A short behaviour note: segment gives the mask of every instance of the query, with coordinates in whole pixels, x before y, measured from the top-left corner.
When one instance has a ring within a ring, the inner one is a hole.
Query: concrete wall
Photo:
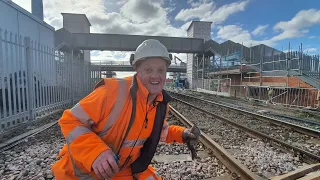
[[[48,45],[49,46],[54,47],[54,28],[42,21],[35,17],[30,13],[12,2],[4,1],[0,0],[0,17],[6,17],[4,18],[0,18],[0,27],[2,30],[6,30],[14,34],[18,34],[25,37],[29,37],[33,40],[39,42],[44,45]]]
[[[0,27],[3,31],[0,31],[1,37],[2,49],[0,49],[2,56],[0,56],[0,78],[8,77],[12,76],[12,74],[20,72],[26,72],[26,67],[27,62],[26,62],[24,38],[29,37],[32,43],[34,48],[31,48],[33,57],[33,63],[37,62],[35,61],[43,62],[49,58],[54,59],[54,55],[52,51],[54,47],[54,28],[14,3],[10,1],[6,1],[0,0]],[[51,69],[52,72],[42,74],[39,72],[43,72],[43,67],[37,66],[40,63],[36,63],[34,67],[34,72],[47,79],[52,78],[49,76],[55,76],[55,69],[54,65]]]

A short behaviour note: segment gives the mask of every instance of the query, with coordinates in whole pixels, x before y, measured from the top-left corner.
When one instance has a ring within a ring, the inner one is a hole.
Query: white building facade
[[[200,38],[204,39],[204,42],[210,40],[211,38],[211,22],[196,21],[192,21],[190,25],[187,30],[187,37],[194,38]],[[189,88],[196,88],[196,83],[194,83],[194,82],[196,71],[195,65],[196,66],[194,59],[194,54],[187,54],[187,78],[189,82]]]

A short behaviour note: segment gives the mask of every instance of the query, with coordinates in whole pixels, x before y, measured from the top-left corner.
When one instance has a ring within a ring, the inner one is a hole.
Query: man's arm
[[[170,109],[168,104],[166,114],[166,118],[165,118],[162,130],[161,135],[160,141],[163,142],[170,143],[174,142],[183,143],[183,141],[182,137],[183,133],[186,128],[180,126],[172,125],[169,126],[166,120],[168,116],[169,111]]]
[[[81,100],[73,107],[65,111],[62,116],[58,122],[61,127],[62,132],[67,141],[69,148],[69,152],[73,159],[83,164],[86,169],[91,172],[92,165],[96,158],[103,152],[110,149],[103,141],[103,140],[92,131],[91,126],[98,123],[103,115],[100,110],[105,107],[104,106],[106,98],[107,89],[103,86],[98,88]]]

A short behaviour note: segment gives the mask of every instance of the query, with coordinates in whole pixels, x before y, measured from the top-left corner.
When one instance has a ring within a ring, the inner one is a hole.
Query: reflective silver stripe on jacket
[[[127,84],[126,80],[122,79],[117,79],[118,81],[118,91],[115,103],[112,109],[104,126],[102,130],[99,134],[100,138],[101,137],[105,136],[119,117],[123,109],[125,103],[127,92]]]
[[[150,176],[145,179],[146,180],[155,180],[153,176],[153,175]]]
[[[88,127],[82,126],[78,126],[76,127],[67,135],[66,140],[69,145],[77,138],[82,135],[88,133],[92,132]]]
[[[74,169],[75,176],[76,176],[81,180],[94,180],[94,176],[93,178],[90,174],[84,173],[75,165],[74,159],[70,151],[70,146],[73,141],[80,136],[84,134],[86,134],[92,132],[88,127],[82,126],[77,126],[70,132],[66,138],[66,139],[68,146],[68,151],[71,158],[72,165]]]
[[[134,144],[136,140],[125,140],[123,144],[123,147],[127,148],[128,147],[139,146],[144,144],[147,139],[138,139],[136,143],[137,144]]]
[[[81,121],[79,122],[81,122],[86,125],[90,127],[93,123],[94,125],[94,121],[90,119],[90,118],[78,102],[75,106],[70,109],[70,110],[75,117]]]
[[[127,82],[123,79],[118,79],[118,91],[116,100],[114,105],[102,130],[98,135],[102,138],[102,137],[106,135],[112,126],[120,116],[122,110],[125,103],[127,92],[126,94],[127,88]],[[93,180],[94,178],[89,174],[84,173],[76,166],[73,158],[71,153],[70,152],[70,145],[75,139],[84,134],[92,132],[88,127],[81,126],[77,126],[76,128],[69,133],[67,137],[68,149],[72,162],[72,163],[74,170],[75,175],[81,180]],[[83,123],[89,126],[89,127],[94,123],[83,109],[79,103],[78,102],[71,110],[72,114],[76,117]],[[134,144],[135,140],[126,140],[128,141],[124,141],[124,143],[123,147],[132,147]],[[140,139],[136,142],[135,146],[143,145],[146,140],[147,139]]]

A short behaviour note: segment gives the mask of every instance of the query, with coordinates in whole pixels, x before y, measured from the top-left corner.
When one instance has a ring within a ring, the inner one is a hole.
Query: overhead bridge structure
[[[109,71],[134,71],[132,66],[130,65],[102,65],[94,64],[90,67],[92,67],[92,70]],[[167,72],[177,72],[186,73],[186,66],[180,66],[172,65],[174,66],[169,66]]]
[[[62,29],[57,30],[55,36],[55,46],[66,51],[77,50],[90,50],[123,51],[135,51],[139,44],[141,44],[144,40],[152,38],[158,40],[163,44],[164,44],[170,53],[203,53],[204,47],[204,39],[196,38],[169,37],[159,36],[152,36],[132,35],[108,34],[86,33],[71,33],[64,28],[60,28]]]

